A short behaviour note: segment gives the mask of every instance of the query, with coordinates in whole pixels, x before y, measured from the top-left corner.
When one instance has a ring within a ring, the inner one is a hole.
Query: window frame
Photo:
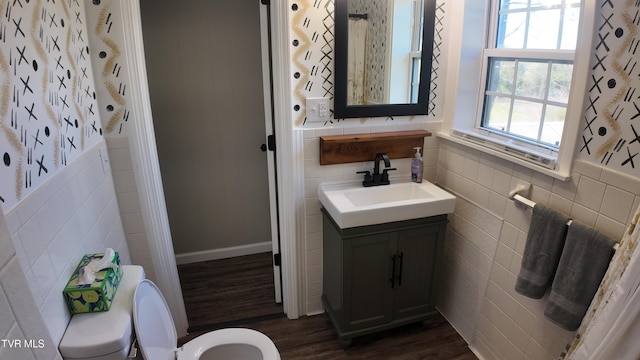
[[[499,0],[486,0],[482,1],[466,0],[464,6],[451,9],[452,16],[451,21],[459,23],[458,28],[452,26],[451,46],[453,50],[450,55],[457,58],[452,62],[448,76],[454,77],[455,81],[448,93],[455,97],[455,103],[444,110],[445,121],[440,136],[450,140],[505,159],[562,180],[569,180],[583,112],[587,96],[587,84],[591,58],[595,28],[596,0],[583,0],[580,10],[580,18],[576,51],[556,50],[552,51],[566,57],[573,53],[573,74],[560,147],[557,151],[548,149],[522,141],[517,141],[510,137],[480,127],[484,102],[488,64],[488,56],[495,54],[492,49],[488,49],[489,41],[494,41],[497,34],[495,27],[498,16],[491,16],[492,9],[499,5]],[[501,57],[506,53],[518,54],[518,49],[501,49]],[[468,76],[473,70],[477,71],[475,81],[469,81]],[[537,56],[545,56],[546,50],[539,50]],[[542,158],[547,165],[542,164],[536,158]],[[468,108],[473,101],[472,109]]]
[[[483,87],[483,91],[478,94],[476,127],[506,138],[520,145],[533,150],[546,149],[551,150],[552,154],[557,154],[560,146],[554,146],[532,139],[528,139],[511,132],[494,130],[484,124],[488,121],[485,117],[487,88],[489,80],[490,69],[493,59],[510,59],[526,61],[568,62],[573,66],[576,55],[576,50],[560,49],[560,39],[557,39],[557,49],[504,48],[497,48],[499,34],[498,23],[502,12],[507,13],[513,13],[524,12],[520,10],[500,10],[501,0],[491,0],[489,7],[490,19],[487,31],[487,39],[482,56],[482,79],[480,83]],[[544,99],[541,103],[545,106],[554,102]],[[537,8],[546,9],[542,6],[536,7],[525,7],[527,11]],[[562,9],[562,5],[556,5],[548,8]],[[547,92],[549,84],[548,80],[545,84]],[[514,94],[510,98],[517,98],[518,96]],[[576,47],[580,36],[576,40]],[[571,87],[573,89],[573,80]],[[528,33],[529,29],[524,32]]]
[[[409,55],[410,59],[410,64],[408,74],[410,85],[410,101],[413,103],[418,101],[419,85],[421,65],[422,55],[423,35],[422,28],[425,24],[424,13],[424,0],[419,0],[414,2],[413,17],[412,48]]]
[[[574,58],[573,51],[550,52],[548,51],[531,51],[525,52],[517,50],[496,51],[495,49],[484,49],[482,67],[484,69],[481,82],[483,86],[483,90],[478,94],[476,128],[508,138],[534,150],[539,149],[548,149],[557,153],[559,146],[555,146],[542,142],[522,137],[517,134],[504,131],[495,130],[483,124],[487,120],[485,117],[487,90],[492,60],[502,60],[500,59],[529,62],[550,62],[558,64],[565,63],[570,63],[573,67]],[[548,105],[556,106],[562,104],[546,98],[544,99],[528,99],[527,97],[515,94],[512,94],[506,97],[515,100],[523,100],[541,104],[545,107]],[[549,81],[545,85],[548,93]],[[565,107],[568,108],[568,102]],[[542,119],[539,124],[543,122]]]

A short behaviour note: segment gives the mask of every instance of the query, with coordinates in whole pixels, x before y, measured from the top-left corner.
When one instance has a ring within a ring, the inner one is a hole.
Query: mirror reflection
[[[334,104],[335,118],[405,115],[426,114],[430,79],[434,20],[435,16],[435,0],[336,0],[336,23],[335,27],[336,59],[336,83]],[[423,43],[431,45],[423,48]]]
[[[363,0],[348,0],[348,61],[347,84],[347,105],[359,105],[417,103],[422,41],[423,0],[383,0],[379,1]]]

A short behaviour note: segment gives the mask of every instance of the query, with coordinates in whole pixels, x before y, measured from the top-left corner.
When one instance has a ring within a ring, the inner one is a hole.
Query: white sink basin
[[[318,190],[320,201],[325,208],[340,228],[347,228],[420,218],[444,214],[452,213],[455,206],[455,197],[451,194],[431,183],[425,181],[419,184],[414,182],[392,180],[390,185],[367,187],[362,187],[361,183],[345,182],[321,183]]]

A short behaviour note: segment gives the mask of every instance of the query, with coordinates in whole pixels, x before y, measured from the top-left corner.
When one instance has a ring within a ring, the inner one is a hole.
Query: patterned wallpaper
[[[87,17],[90,33],[89,40],[91,48],[95,49],[92,60],[96,75],[96,89],[98,102],[103,105],[100,109],[100,114],[104,124],[105,136],[128,135],[130,126],[130,110],[127,105],[131,103],[128,91],[129,78],[123,52],[124,38],[121,9],[119,0],[102,1],[98,0],[87,1]]]
[[[127,71],[123,67],[121,49],[123,38],[118,1],[40,0],[0,0],[0,113],[0,205],[6,212],[87,149],[100,141],[103,136],[126,134],[129,117],[127,106]],[[640,67],[638,63],[640,12],[640,2],[633,0],[599,0],[599,10],[587,101],[577,157],[638,177],[640,164],[640,93]],[[290,0],[293,105],[292,116],[295,125],[303,125],[305,120],[304,102],[307,97],[333,97],[334,0]],[[436,118],[442,105],[442,86],[445,22],[445,0],[437,2],[429,117]],[[94,84],[91,60],[99,79],[98,84]],[[89,27],[85,18],[86,10],[94,19]],[[376,119],[359,119],[363,124]],[[345,120],[333,119],[330,123]]]
[[[292,116],[295,125],[300,126],[305,124],[305,98],[310,97],[327,97],[333,99],[334,91],[333,87],[334,51],[334,0],[290,0],[290,9],[292,72],[293,103]],[[444,15],[445,11],[444,1],[437,1],[433,53],[432,81],[428,117],[436,118],[436,108],[441,108],[443,97],[439,96],[441,78],[439,73],[444,73],[440,60],[443,50]],[[324,125],[328,125],[347,120],[339,119],[333,119]],[[363,123],[376,120],[370,118],[357,120]],[[394,120],[390,117],[384,120]]]
[[[634,176],[639,176],[640,159],[640,110],[640,67],[638,63],[640,54],[640,0],[599,0],[594,48],[587,100],[577,157]],[[292,83],[294,91],[292,112],[295,125],[303,125],[305,121],[305,97],[333,97],[334,0],[291,0],[291,5]],[[441,115],[443,80],[446,52],[445,35],[446,31],[445,16],[446,0],[437,1],[432,63],[432,79],[428,117],[437,118]],[[345,120],[333,119],[326,126]],[[375,119],[360,119],[361,124]]]
[[[436,117],[436,111],[443,107],[443,98],[439,96],[439,91],[438,86],[441,82],[440,74],[446,72],[442,69],[444,65],[441,61],[442,53],[447,50],[443,46],[443,40],[445,25],[445,3],[442,1],[437,1],[436,3],[434,33],[432,60],[430,96],[427,116],[434,118]]]
[[[640,91],[640,48],[640,40],[638,28],[640,24],[640,1],[632,0],[598,0],[600,11],[596,22],[597,32],[594,42],[594,52],[592,56],[592,72],[589,76],[587,104],[583,120],[583,130],[579,144],[579,157],[634,176],[640,175]]]
[[[102,139],[102,128],[99,116],[91,65],[91,53],[88,43],[88,34],[85,18],[84,2],[77,0],[0,0],[1,17],[0,22],[0,154],[0,203],[5,213],[58,171]]]

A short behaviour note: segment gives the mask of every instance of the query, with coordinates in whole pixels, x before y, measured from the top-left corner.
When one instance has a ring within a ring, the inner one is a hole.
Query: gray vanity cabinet
[[[340,229],[323,208],[323,304],[338,334],[338,340],[347,347],[353,337],[380,331],[410,323],[431,320],[437,313],[434,303],[439,275],[440,260],[443,248],[447,219],[446,215],[391,223],[344,229]]]

